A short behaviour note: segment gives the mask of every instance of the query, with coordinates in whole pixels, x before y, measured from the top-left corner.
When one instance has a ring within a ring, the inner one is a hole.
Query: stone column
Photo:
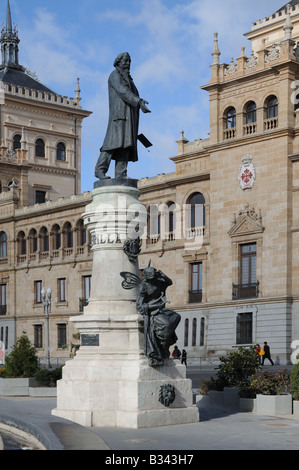
[[[92,203],[87,206],[83,218],[86,226],[91,235],[93,256],[92,281],[91,293],[88,306],[84,308],[84,314],[70,318],[81,335],[81,346],[74,359],[67,362],[63,369],[63,377],[57,384],[57,408],[51,413],[86,426],[136,428],[198,421],[198,410],[192,406],[191,381],[184,379],[185,365],[177,364],[170,358],[163,367],[150,367],[143,351],[143,322],[136,310],[136,289],[125,290],[122,286],[121,272],[128,272],[139,277],[138,259],[131,261],[123,249],[124,242],[142,234],[147,218],[145,206],[138,201],[139,193],[136,180],[124,180],[126,184],[119,184],[117,180],[102,180],[95,184],[95,188],[92,193]],[[175,382],[177,391],[176,398],[170,409],[158,401],[161,385]]]

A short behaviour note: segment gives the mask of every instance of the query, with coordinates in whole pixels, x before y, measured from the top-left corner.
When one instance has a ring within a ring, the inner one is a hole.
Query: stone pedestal
[[[192,394],[191,381],[186,378],[186,367],[171,359],[166,360],[163,366],[153,368],[149,366],[143,351],[143,321],[136,311],[136,289],[123,290],[121,272],[128,272],[139,276],[138,260],[131,261],[123,249],[124,242],[135,238],[141,234],[147,219],[145,207],[138,200],[139,193],[136,182],[130,180],[124,184],[119,184],[111,179],[100,183],[94,190],[92,203],[86,207],[83,217],[86,225],[91,234],[93,255],[92,286],[89,302],[82,315],[71,318],[81,335],[81,346],[74,359],[67,362],[63,369],[62,380],[57,382],[57,408],[51,413],[86,426],[136,428],[199,422],[198,408],[192,405]],[[159,400],[161,387],[167,383],[174,387],[175,399],[168,407]]]

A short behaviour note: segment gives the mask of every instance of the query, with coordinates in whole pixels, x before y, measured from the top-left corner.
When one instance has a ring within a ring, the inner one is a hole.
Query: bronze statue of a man
[[[115,178],[127,178],[127,166],[129,161],[138,161],[137,144],[139,120],[139,112],[140,108],[145,114],[151,112],[147,107],[148,102],[140,98],[136,87],[130,74],[131,59],[129,53],[120,53],[114,63],[115,70],[111,73],[108,81],[109,101],[109,120],[106,134],[98,161],[95,168],[95,176],[100,179],[105,179],[110,178],[106,175],[112,159],[115,160]]]

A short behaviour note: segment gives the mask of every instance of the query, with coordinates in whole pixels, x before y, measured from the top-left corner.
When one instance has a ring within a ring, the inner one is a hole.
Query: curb
[[[40,448],[40,450],[51,450],[51,444],[49,439],[38,427],[33,424],[29,424],[17,418],[1,414],[0,415],[0,429],[6,430],[16,435],[32,442]],[[3,446],[3,442],[0,435],[0,437]],[[0,444],[0,450],[1,448],[1,442]]]

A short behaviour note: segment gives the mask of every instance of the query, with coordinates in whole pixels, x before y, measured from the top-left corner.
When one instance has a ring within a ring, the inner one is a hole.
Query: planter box
[[[242,412],[251,412],[255,413],[256,411],[256,399],[254,398],[240,398],[239,405],[239,411]]]
[[[208,395],[209,399],[209,405],[210,407],[223,409],[224,407],[224,392],[220,391],[210,391]]]
[[[196,406],[200,408],[205,408],[209,407],[210,400],[209,399],[209,395],[205,395],[197,394],[196,397]]]
[[[259,415],[288,415],[292,414],[292,395],[279,395],[275,396],[265,395],[258,394],[256,398],[256,413]]]
[[[299,415],[299,400],[294,400],[293,403],[293,414],[295,415]]]
[[[29,387],[36,385],[36,380],[33,378],[0,378],[0,395],[5,396],[29,396]]]
[[[240,388],[238,387],[224,387],[223,397],[223,401],[224,401],[223,405],[225,409],[235,411],[239,411],[239,402],[240,398],[239,394]]]
[[[29,387],[29,396],[34,397],[56,397],[57,395],[57,388],[55,387]]]

